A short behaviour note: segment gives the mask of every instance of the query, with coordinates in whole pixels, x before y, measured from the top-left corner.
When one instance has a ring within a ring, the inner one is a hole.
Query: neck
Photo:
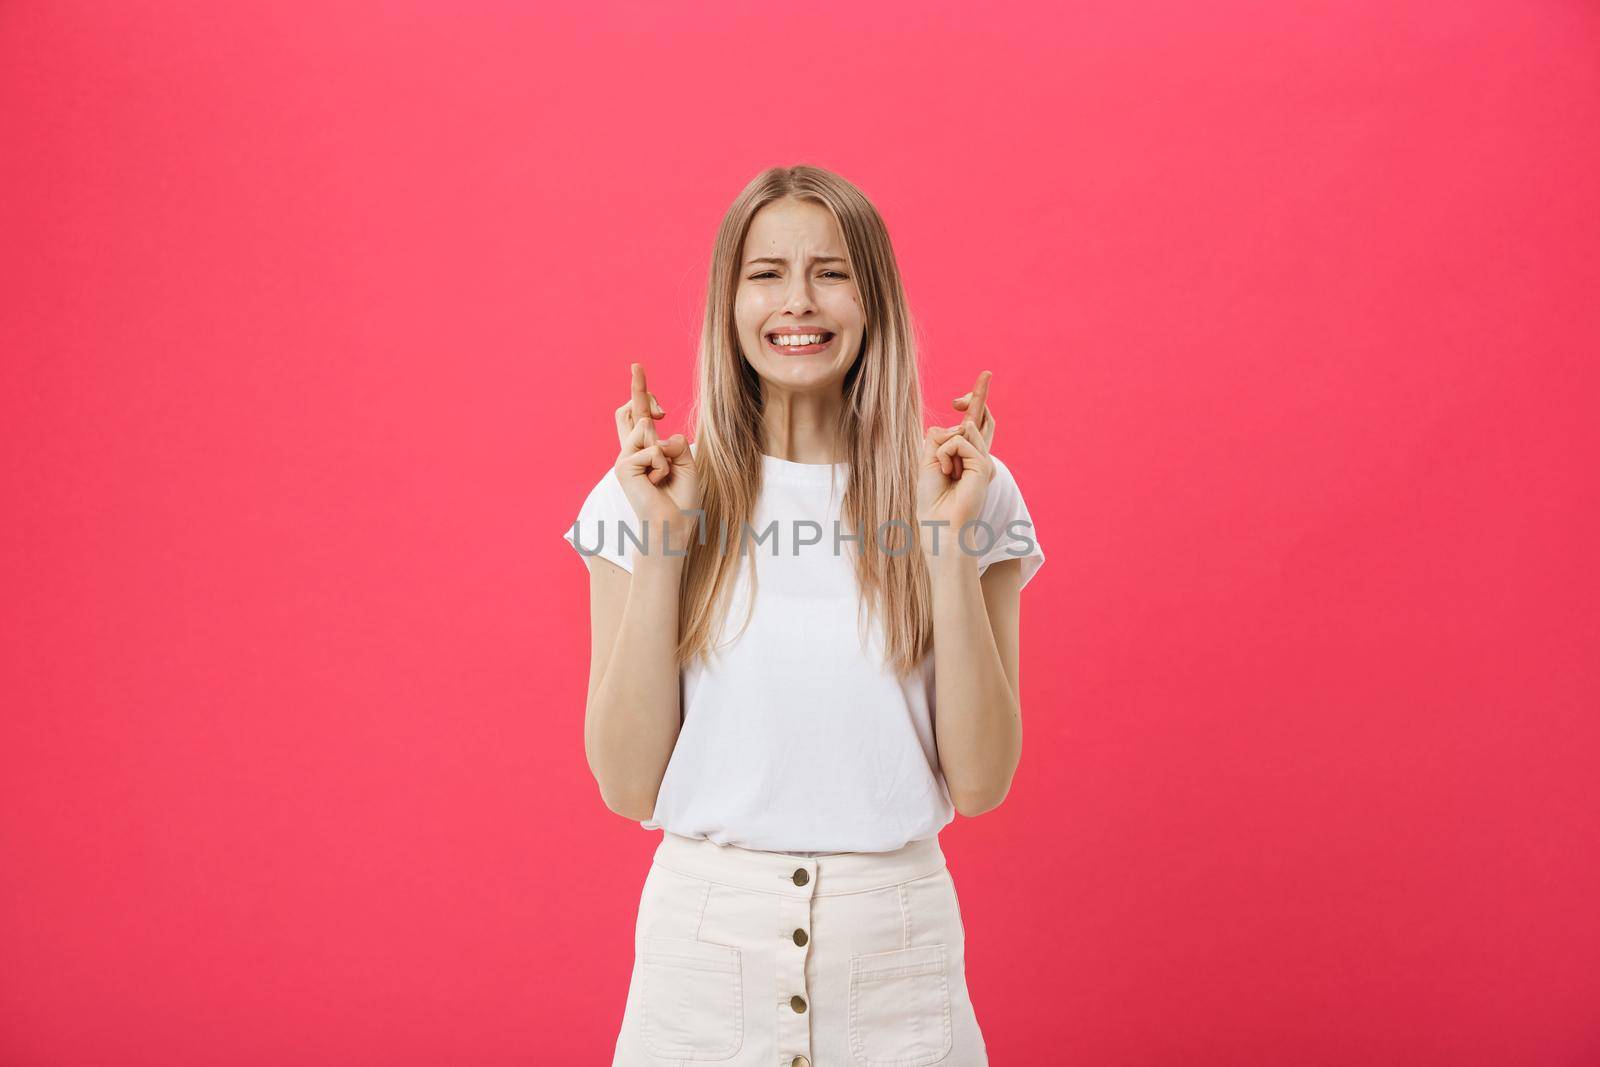
[[[837,431],[842,422],[844,403],[842,395],[790,390],[764,383],[763,422],[763,453],[798,463],[826,464],[844,461],[843,450]]]

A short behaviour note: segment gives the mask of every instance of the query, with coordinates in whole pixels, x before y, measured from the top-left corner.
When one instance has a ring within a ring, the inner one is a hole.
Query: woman
[[[986,411],[987,371],[955,406],[966,413],[959,426],[925,429],[911,324],[893,251],[879,213],[854,185],[823,169],[799,166],[764,171],[733,202],[716,237],[697,373],[696,440],[658,438],[654,425],[665,414],[634,363],[631,400],[615,412],[622,452],[590,492],[568,537],[590,566],[592,647],[584,742],[590,767],[610,810],[664,832],[640,896],[634,966],[612,1067],[687,1062],[835,1067],[987,1064],[985,1046],[965,982],[963,922],[937,834],[958,812],[977,816],[1004,798],[1019,758],[1018,593],[1044,560],[1015,480],[988,448],[994,420]]]

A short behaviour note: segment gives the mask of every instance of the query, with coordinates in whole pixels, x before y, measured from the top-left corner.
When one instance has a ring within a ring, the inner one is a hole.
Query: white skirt
[[[677,1067],[681,1062],[780,1067],[985,1067],[989,1061],[965,981],[964,930],[954,886],[936,836],[890,852],[798,855],[741,848],[664,832],[643,886],[635,935],[635,960],[612,1067]]]

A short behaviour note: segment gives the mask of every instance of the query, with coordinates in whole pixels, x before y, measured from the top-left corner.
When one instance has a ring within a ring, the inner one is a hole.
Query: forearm
[[[936,696],[935,727],[940,763],[954,802],[963,815],[976,815],[998,804],[1008,790],[1020,758],[1021,724],[1019,700],[1008,681],[988,616],[976,558],[964,552],[945,552],[928,556],[932,585]]]
[[[681,726],[680,679],[675,651],[679,633],[679,588],[684,558],[637,554],[618,631],[601,678],[589,700],[585,718],[585,746],[589,764],[608,807],[621,814],[643,818],[652,808]]]

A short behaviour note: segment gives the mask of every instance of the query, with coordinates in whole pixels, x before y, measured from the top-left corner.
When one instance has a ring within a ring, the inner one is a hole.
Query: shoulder
[[[980,517],[993,539],[989,548],[980,559],[980,574],[991,563],[1011,558],[1022,559],[1022,584],[1026,585],[1045,560],[1028,505],[1013,473],[1003,460],[991,453],[995,469],[988,485]]]
[[[1014,511],[1021,503],[1021,490],[1011,469],[999,456],[990,453],[994,468],[987,487],[984,508],[985,513],[1000,513]]]
[[[993,461],[995,468],[991,483],[1006,483],[1014,486],[1016,481],[1010,467],[997,455],[991,452],[988,457]]]

